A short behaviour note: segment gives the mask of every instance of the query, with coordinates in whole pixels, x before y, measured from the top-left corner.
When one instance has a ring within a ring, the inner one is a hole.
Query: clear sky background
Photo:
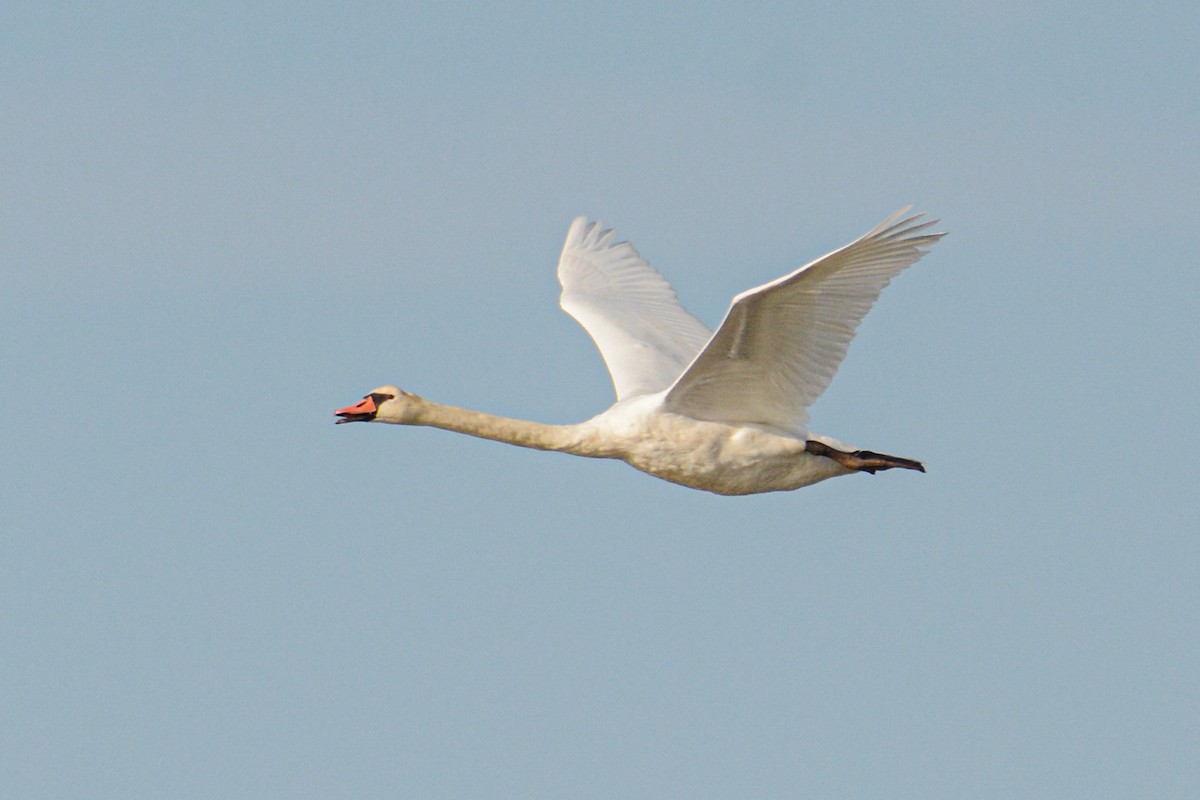
[[[5,4],[0,11],[0,378],[5,418],[0,470],[0,794],[14,798],[1107,798],[1200,796],[1200,444],[1196,414],[1200,289],[1200,9],[1185,1],[1141,4],[1037,3],[433,4],[386,9],[308,4]],[[844,477],[793,493],[726,499],[659,482],[620,464],[528,451],[427,429],[333,424],[332,410],[387,382],[444,402],[554,423],[586,419],[611,403],[610,381],[587,335],[558,308],[554,264],[572,216],[601,217],[666,275],[694,314],[715,325],[731,297],[850,240],[909,202],[940,217],[949,235],[887,289],[813,416],[813,429],[861,446],[925,460],[930,472]]]

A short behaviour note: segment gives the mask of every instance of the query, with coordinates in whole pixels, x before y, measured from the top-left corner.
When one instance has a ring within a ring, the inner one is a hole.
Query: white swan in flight
[[[780,278],[737,295],[715,334],[682,307],[673,289],[628,242],[614,242],[615,233],[581,216],[571,223],[559,261],[560,306],[586,329],[604,357],[615,387],[617,402],[604,413],[579,424],[555,425],[511,419],[435,403],[390,385],[374,389],[356,404],[334,411],[339,423],[363,421],[431,426],[526,447],[620,460],[661,479],[726,496],[796,489],[835,476],[900,467],[925,472],[921,462],[854,448],[808,430],[808,408],[826,389],[843,359],[857,327],[890,279],[919,259],[942,234],[926,232],[934,223],[903,209],[860,238]]]

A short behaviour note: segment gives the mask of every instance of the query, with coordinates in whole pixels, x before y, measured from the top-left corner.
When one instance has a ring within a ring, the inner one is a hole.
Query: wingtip
[[[940,218],[926,219],[928,212],[924,211],[911,212],[913,206],[909,204],[899,209],[878,225],[863,238],[887,238],[895,240],[903,239],[913,243],[920,247],[928,247],[947,233],[927,230],[941,222]]]
[[[574,218],[569,226],[560,255],[560,260],[570,251],[583,245],[593,229],[598,223],[590,222],[588,217],[582,215]]]
[[[569,226],[567,236],[568,240],[576,238],[581,238],[589,223],[589,217],[582,215],[573,218]]]

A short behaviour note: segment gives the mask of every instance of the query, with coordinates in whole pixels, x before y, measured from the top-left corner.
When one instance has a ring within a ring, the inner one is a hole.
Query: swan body
[[[681,307],[672,287],[626,242],[614,243],[615,233],[581,217],[572,222],[560,259],[561,306],[588,331],[601,352],[613,380],[618,402],[600,415],[579,424],[551,425],[507,418],[435,403],[393,386],[378,387],[356,404],[335,411],[339,423],[365,421],[436,427],[521,446],[624,461],[642,471],[671,482],[724,495],[740,495],[795,489],[840,475],[900,468],[925,471],[920,462],[857,449],[807,430],[808,408],[830,383],[862,318],[891,278],[920,258],[942,234],[925,232],[933,223],[903,209],[857,240],[785,276],[737,295],[715,334]]]

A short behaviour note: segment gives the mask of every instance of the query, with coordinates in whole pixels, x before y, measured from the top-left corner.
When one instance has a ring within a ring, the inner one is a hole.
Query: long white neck
[[[540,450],[569,452],[577,455],[595,457],[611,457],[610,453],[602,452],[582,425],[557,425],[514,419],[437,403],[422,399],[403,420],[380,417],[378,421],[440,428],[477,437]]]

